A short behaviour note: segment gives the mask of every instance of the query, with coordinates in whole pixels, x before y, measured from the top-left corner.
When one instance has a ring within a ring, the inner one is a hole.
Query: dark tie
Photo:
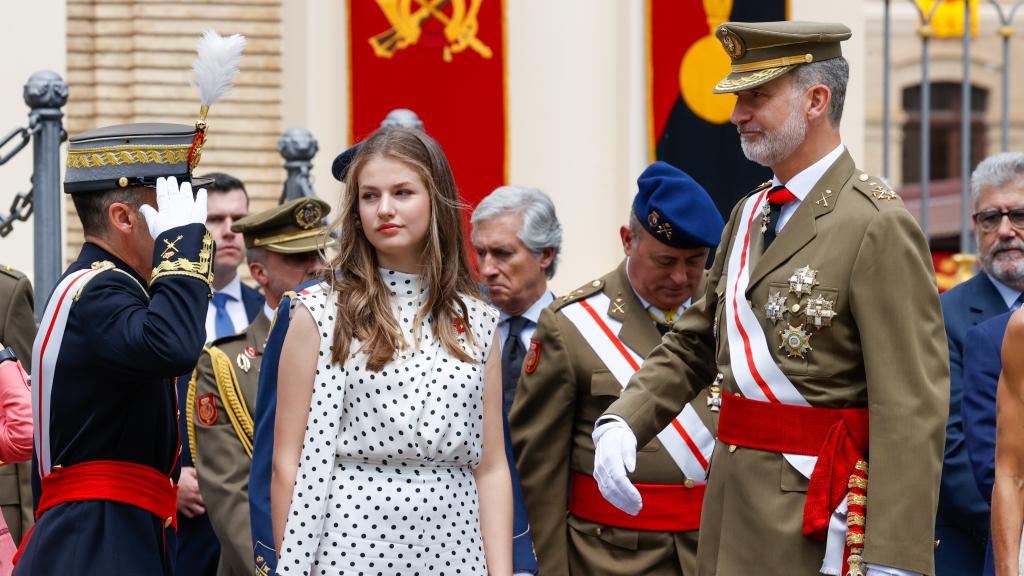
[[[502,356],[503,400],[504,413],[508,414],[511,407],[525,355],[525,350],[520,335],[529,320],[521,316],[515,316],[508,319],[508,335],[503,345]]]
[[[779,185],[770,190],[767,197],[769,206],[768,220],[766,224],[767,228],[764,233],[764,241],[763,247],[766,251],[769,246],[773,242],[776,236],[776,229],[783,205],[791,201],[796,200],[796,197],[787,189],[783,185]]]
[[[234,297],[224,292],[214,292],[212,300],[215,308],[215,339],[221,338],[234,335],[236,332],[234,325],[226,309],[226,305],[229,299],[234,301]]]
[[[1017,298],[1010,308],[1011,311],[1015,311],[1019,309],[1024,303],[1024,292],[1022,292]]]

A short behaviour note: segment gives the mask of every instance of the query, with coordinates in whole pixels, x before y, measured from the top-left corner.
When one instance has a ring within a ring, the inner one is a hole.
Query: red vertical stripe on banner
[[[443,146],[464,200],[473,205],[506,180],[507,131],[506,124],[505,20],[504,0],[348,0],[349,32],[351,137],[353,142],[361,140],[377,129],[388,112],[397,108],[407,108],[414,111],[424,123],[426,131]]]
[[[648,0],[646,8],[647,28],[648,71],[650,118],[650,156],[654,159],[655,145],[680,93],[679,68],[684,56],[692,44],[709,33],[709,29],[702,0]]]

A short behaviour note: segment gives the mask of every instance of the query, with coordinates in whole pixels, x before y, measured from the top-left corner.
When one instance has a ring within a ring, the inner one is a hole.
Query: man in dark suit
[[[526,352],[542,312],[555,299],[547,285],[555,272],[561,248],[561,226],[557,218],[554,205],[548,196],[538,189],[503,185],[479,202],[472,216],[472,242],[477,254],[481,281],[490,301],[501,312],[498,326],[502,357],[503,404],[505,446],[513,487],[513,573],[518,576],[537,573],[538,568],[519,475],[512,452],[508,419]]]
[[[242,283],[237,271],[245,256],[244,236],[231,230],[233,224],[249,214],[249,200],[244,184],[238,179],[225,173],[209,173],[202,177],[213,181],[208,186],[208,213],[206,225],[212,236],[217,248],[214,264],[213,296],[209,302],[206,317],[206,339],[208,343],[216,339],[234,335],[241,331],[255,319],[264,306],[264,297],[256,290]],[[206,514],[189,445],[182,443],[182,469],[179,484],[178,501],[179,523],[177,573],[189,576],[216,575],[220,549],[216,535]],[[186,398],[189,376],[179,378],[177,383],[179,398]],[[183,437],[188,438],[183,409],[178,423]]]
[[[972,189],[975,207],[973,226],[978,245],[982,272],[941,296],[949,349],[951,382],[950,405],[936,532],[940,544],[936,550],[936,574],[978,574],[983,572],[986,545],[989,537],[989,505],[978,489],[964,441],[964,424],[961,407],[964,397],[964,348],[968,330],[989,318],[1008,312],[1024,289],[1024,231],[1015,224],[1024,224],[1024,213],[1016,214],[1016,210],[1024,209],[1024,153],[1001,153],[988,158],[979,164],[972,175]],[[994,398],[990,416],[994,421]]]

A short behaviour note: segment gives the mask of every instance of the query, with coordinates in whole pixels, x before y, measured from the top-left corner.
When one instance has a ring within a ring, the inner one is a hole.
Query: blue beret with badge
[[[633,212],[645,230],[662,243],[672,247],[684,249],[706,247],[715,249],[719,243],[725,224],[713,201],[704,188],[685,172],[663,161],[655,161],[637,178],[638,192],[633,203]]]

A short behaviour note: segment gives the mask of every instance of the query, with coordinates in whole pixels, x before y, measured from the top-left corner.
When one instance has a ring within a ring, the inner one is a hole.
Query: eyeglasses
[[[1010,210],[990,209],[983,210],[973,214],[974,221],[979,229],[984,232],[991,232],[997,229],[1000,225],[1004,216],[1008,217],[1011,225],[1018,230],[1024,230],[1024,208],[1015,208]]]

